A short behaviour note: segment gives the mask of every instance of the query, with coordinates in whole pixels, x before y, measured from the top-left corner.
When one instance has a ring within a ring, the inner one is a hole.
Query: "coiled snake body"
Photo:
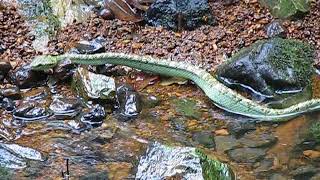
[[[200,87],[209,98],[213,101],[215,105],[224,110],[233,113],[253,118],[262,121],[283,121],[288,120],[307,112],[315,111],[320,109],[320,99],[313,99],[282,109],[272,109],[246,98],[222,84],[206,71],[186,62],[178,62],[167,60],[154,58],[147,56],[142,56],[119,53],[102,53],[98,54],[89,55],[71,54],[67,54],[56,56],[47,55],[35,57],[30,66],[35,70],[46,70],[55,66],[62,60],[66,58],[70,59],[73,63],[89,65],[100,65],[107,64],[122,65],[150,72],[168,76],[180,77],[191,80]]]

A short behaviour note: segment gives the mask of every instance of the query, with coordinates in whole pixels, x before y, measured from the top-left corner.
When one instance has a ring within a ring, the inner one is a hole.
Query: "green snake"
[[[262,121],[286,121],[307,112],[315,111],[320,109],[320,99],[313,99],[293,105],[287,108],[281,109],[272,109],[248,99],[222,84],[209,73],[206,71],[194,65],[184,62],[179,62],[162,59],[157,59],[152,57],[126,54],[122,53],[102,53],[98,54],[89,55],[73,54],[65,54],[56,56],[44,55],[35,57],[31,63],[32,70],[47,70],[56,66],[61,61],[67,58],[71,60],[72,63],[88,65],[100,65],[107,64],[122,65],[142,70],[167,76],[179,77],[191,80],[202,89],[207,96],[213,101],[216,106],[226,111],[237,114],[253,118]]]

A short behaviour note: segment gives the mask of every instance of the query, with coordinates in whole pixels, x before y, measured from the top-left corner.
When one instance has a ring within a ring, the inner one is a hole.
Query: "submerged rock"
[[[212,132],[198,132],[194,134],[192,138],[195,141],[207,148],[213,148],[215,145]]]
[[[295,18],[299,16],[307,13],[310,9],[310,2],[312,1],[306,0],[259,0],[261,4],[267,7],[275,17],[276,17],[284,19],[289,18]]]
[[[315,141],[318,141],[316,142],[320,143],[320,122],[316,122],[315,124],[314,122],[310,128],[310,132]]]
[[[8,111],[13,111],[15,107],[15,105],[14,103],[11,99],[7,98],[2,98],[4,99],[0,99],[0,108],[2,108]]]
[[[98,74],[93,73],[81,67],[79,67],[73,77],[73,89],[75,89],[80,96],[87,100],[90,99],[96,99],[94,100],[100,99],[113,100],[115,96],[115,92],[116,88],[115,85],[115,81],[113,78]]]
[[[225,63],[218,67],[217,72],[217,78],[222,82],[228,86],[235,87],[239,87],[248,91],[259,100],[270,104],[270,106],[280,108],[286,107],[308,99],[311,97],[311,78],[313,71],[312,65],[314,56],[314,50],[310,45],[301,42],[297,40],[293,40],[277,38],[273,38],[273,39],[258,41],[249,47],[241,50]]]
[[[145,20],[150,24],[154,26],[162,26],[169,29],[178,30],[186,29],[191,30],[196,28],[202,25],[207,24],[211,25],[215,24],[215,20],[212,14],[207,0],[183,0],[185,1],[177,0],[155,0],[155,2],[150,6],[145,15]]]
[[[240,137],[245,134],[245,133],[249,131],[254,130],[256,129],[255,124],[254,122],[246,121],[232,121],[228,123],[227,127],[229,132],[233,135],[238,138],[239,137]]]
[[[266,151],[264,149],[256,148],[238,148],[240,149],[235,149],[228,151],[228,154],[231,159],[239,163],[252,163],[256,162],[260,160],[266,155]]]
[[[177,112],[184,116],[192,118],[199,119],[201,116],[200,108],[198,107],[197,106],[197,102],[191,99],[177,99],[173,101],[173,103],[176,107]]]
[[[118,87],[117,88],[116,96],[117,98],[118,114],[120,119],[125,120],[125,121],[137,117],[141,110],[141,100],[140,95],[130,86],[126,85],[122,85]]]
[[[51,114],[46,107],[41,107],[38,103],[32,102],[24,102],[15,109],[14,109],[13,113],[13,117],[18,120],[30,121],[39,120],[46,118],[48,118]]]
[[[2,95],[2,96],[14,99],[19,99],[21,98],[20,89],[20,88],[14,85],[6,84],[8,85],[6,85],[2,88],[0,88],[0,95]]]
[[[39,72],[35,71],[32,70],[30,65],[25,65],[21,67],[16,71],[11,73],[10,76],[10,80],[16,85],[21,88],[29,88],[38,86],[44,84],[45,81],[47,77],[43,72]]]
[[[75,98],[59,97],[55,97],[52,102],[49,108],[54,114],[57,119],[69,119],[74,117],[80,113],[81,109],[81,104],[79,100]]]
[[[73,63],[72,63],[70,59],[66,59],[64,60],[59,62],[57,66],[54,69],[54,71],[53,76],[58,80],[63,81],[68,79],[72,77],[73,74],[76,67],[77,66]]]
[[[199,180],[204,179],[223,179],[230,180],[234,178],[234,174],[228,166],[216,160],[212,159],[200,151],[195,148],[189,147],[173,147],[162,145],[158,142],[151,144],[144,156],[141,157],[139,162],[138,169],[136,175],[136,179],[146,180],[149,179],[168,179],[172,178],[187,179],[195,179]]]
[[[245,134],[239,141],[240,143],[247,147],[268,147],[276,143],[277,139],[274,135],[270,133],[253,132],[251,133]]]
[[[104,109],[105,108],[98,104],[92,107],[89,112],[84,114],[81,118],[81,121],[87,124],[89,124],[95,127],[96,126],[98,126],[102,124],[104,119],[106,115],[106,114]]]

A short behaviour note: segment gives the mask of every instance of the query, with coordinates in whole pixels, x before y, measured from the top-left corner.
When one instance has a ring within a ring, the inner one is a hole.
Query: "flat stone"
[[[240,149],[235,149],[228,151],[228,155],[232,160],[237,162],[240,163],[254,163],[260,160],[266,155],[266,151],[264,149],[256,148],[238,148]]]
[[[210,132],[198,132],[194,134],[192,138],[193,140],[206,147],[207,148],[213,148],[215,145],[213,137],[213,134]]]
[[[217,136],[214,138],[216,145],[216,150],[220,152],[225,152],[232,149],[236,148],[240,146],[240,143],[232,136]]]
[[[240,143],[247,147],[268,147],[276,143],[277,139],[273,134],[267,133],[258,133],[254,132],[252,133],[246,134],[240,139],[239,140]]]

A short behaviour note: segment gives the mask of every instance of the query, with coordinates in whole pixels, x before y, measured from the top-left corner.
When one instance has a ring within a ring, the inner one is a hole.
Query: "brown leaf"
[[[108,10],[112,11],[116,18],[126,21],[139,22],[143,20],[141,16],[139,16],[129,4],[124,0],[105,0],[105,8],[110,9]]]

